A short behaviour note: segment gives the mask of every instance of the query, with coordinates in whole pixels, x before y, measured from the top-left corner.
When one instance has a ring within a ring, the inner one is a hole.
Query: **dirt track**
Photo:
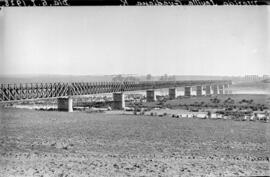
[[[0,112],[0,175],[5,176],[160,176],[223,176],[270,175],[269,165],[270,143],[270,124],[258,122],[240,122],[228,120],[211,120],[175,119],[168,117],[149,117],[145,116],[94,114],[85,113],[41,112],[26,110],[7,109]]]

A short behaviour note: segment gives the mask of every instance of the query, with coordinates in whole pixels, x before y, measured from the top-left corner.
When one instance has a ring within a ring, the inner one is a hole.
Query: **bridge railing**
[[[201,85],[206,85],[231,84],[231,81],[219,80],[201,80],[199,81],[154,81],[132,82],[84,82],[62,83],[40,83],[6,84],[1,84],[0,89],[0,102],[8,101],[21,100],[33,99],[48,98],[54,98],[70,96],[81,95],[86,95],[104,93],[112,93],[117,92],[132,91],[154,89],[158,89],[176,87],[190,86]]]

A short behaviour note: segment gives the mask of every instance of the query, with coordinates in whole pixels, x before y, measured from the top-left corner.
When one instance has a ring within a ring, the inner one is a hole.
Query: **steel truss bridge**
[[[34,83],[12,84],[1,84],[0,93],[0,102],[4,102],[26,100],[52,98],[70,97],[74,96],[107,93],[146,90],[153,89],[174,88],[178,87],[204,85],[220,85],[231,84],[231,81],[227,80],[204,80],[196,81],[155,81],[133,82],[84,82],[62,83]]]

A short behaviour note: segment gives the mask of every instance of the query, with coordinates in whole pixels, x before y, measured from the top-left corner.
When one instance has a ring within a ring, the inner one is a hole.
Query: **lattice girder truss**
[[[85,82],[63,83],[38,83],[16,84],[1,84],[0,91],[0,102],[22,100],[36,99],[49,98],[55,98],[73,96],[86,95],[106,93],[122,92],[129,91],[136,91],[140,90],[157,89],[179,87],[187,86],[208,85],[231,84],[231,81],[219,80],[207,80],[203,81],[155,81],[133,82]]]

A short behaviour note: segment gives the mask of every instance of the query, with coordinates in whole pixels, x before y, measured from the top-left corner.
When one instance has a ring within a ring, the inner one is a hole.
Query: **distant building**
[[[262,79],[265,80],[266,79],[270,79],[270,75],[263,75]]]
[[[249,81],[255,81],[260,80],[260,77],[257,75],[245,75],[244,80]]]

